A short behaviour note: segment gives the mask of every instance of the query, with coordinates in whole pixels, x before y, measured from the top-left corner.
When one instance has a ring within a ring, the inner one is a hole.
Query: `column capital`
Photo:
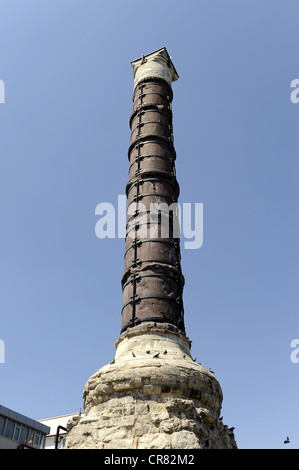
[[[171,83],[179,78],[178,74],[167,51],[165,47],[143,56],[131,62],[133,68],[134,82],[134,88],[143,80],[150,78],[160,78],[164,80],[171,86]]]

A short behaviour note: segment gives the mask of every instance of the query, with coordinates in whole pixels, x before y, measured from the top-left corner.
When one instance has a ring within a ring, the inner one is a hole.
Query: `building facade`
[[[25,416],[1,405],[0,406],[0,449],[45,449],[46,437],[50,431],[50,427],[42,423]]]

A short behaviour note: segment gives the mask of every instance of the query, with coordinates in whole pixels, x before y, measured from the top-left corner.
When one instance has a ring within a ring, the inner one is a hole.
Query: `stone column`
[[[184,282],[180,264],[180,232],[177,203],[179,192],[179,186],[176,179],[175,164],[176,156],[173,141],[172,111],[171,106],[173,96],[171,84],[178,76],[165,48],[132,62],[134,74],[133,112],[130,119],[131,137],[128,154],[129,160],[129,181],[127,185],[128,209],[125,260],[125,271],[122,279],[123,295],[122,322],[122,332],[141,324],[164,328],[172,325],[175,331],[185,332],[182,294]]]
[[[185,449],[236,448],[233,429],[225,425],[220,417],[222,401],[222,390],[213,373],[192,359],[190,350],[191,344],[185,332],[182,295],[184,281],[180,265],[180,255],[175,212],[159,219],[151,209],[151,203],[164,203],[166,208],[177,201],[179,189],[175,174],[175,152],[173,143],[171,103],[172,99],[171,83],[179,77],[166,50],[163,48],[132,62],[134,77],[133,113],[130,120],[131,136],[129,151],[129,181],[127,186],[128,210],[125,256],[125,271],[122,279],[123,299],[121,332],[115,346],[115,356],[111,362],[97,371],[86,383],[83,393],[85,416],[75,418],[68,423],[68,434],[66,448],[131,449]],[[163,220],[170,224],[168,236],[163,233]]]

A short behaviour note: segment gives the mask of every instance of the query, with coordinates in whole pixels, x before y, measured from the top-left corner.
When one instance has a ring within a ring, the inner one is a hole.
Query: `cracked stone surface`
[[[113,361],[100,369],[87,381],[83,392],[85,416],[73,418],[68,424],[68,433],[66,449],[184,449],[237,448],[233,431],[219,419],[223,397],[221,387],[213,374],[200,364],[195,362],[190,355],[190,344],[186,338],[177,333],[152,329],[146,331],[143,326],[142,332],[136,328],[121,335],[116,345],[116,353]]]

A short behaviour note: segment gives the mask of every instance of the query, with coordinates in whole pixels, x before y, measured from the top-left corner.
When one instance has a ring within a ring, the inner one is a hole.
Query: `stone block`
[[[181,420],[178,418],[176,417],[161,421],[160,428],[162,432],[169,433],[180,430],[181,426]]]
[[[162,389],[161,386],[157,385],[145,385],[143,388],[143,393],[146,395],[151,395],[160,394],[162,393]]]
[[[145,403],[141,404],[138,404],[136,407],[136,414],[139,415],[144,415],[149,413],[149,405]]]
[[[123,406],[123,415],[133,415],[135,412],[135,405],[133,404],[127,404]]]
[[[132,438],[126,438],[122,439],[114,439],[109,442],[105,443],[104,448],[105,449],[136,449],[136,445],[137,441]]]
[[[167,437],[166,435],[157,433],[155,434],[150,434],[140,437],[139,441],[139,445],[138,448],[141,449],[170,449],[171,447],[170,441]]]
[[[153,433],[157,432],[157,428],[152,424],[150,424],[142,422],[136,422],[132,431],[134,436],[142,436],[149,435]]]
[[[202,447],[201,446],[197,437],[194,433],[187,431],[183,430],[178,432],[174,432],[172,435],[172,449],[199,449]]]

